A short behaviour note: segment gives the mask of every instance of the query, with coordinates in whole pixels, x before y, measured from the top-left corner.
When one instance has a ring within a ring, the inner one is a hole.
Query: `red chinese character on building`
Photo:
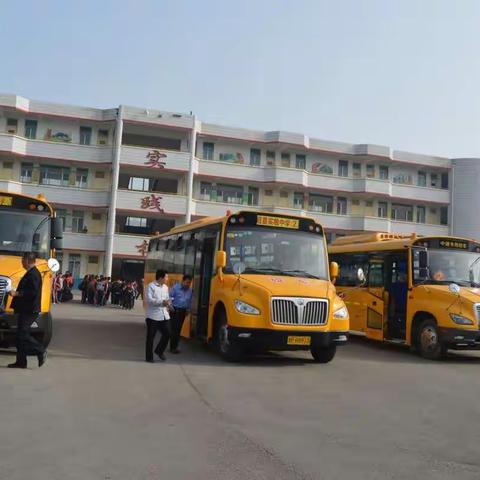
[[[147,160],[144,164],[151,168],[158,168],[162,169],[165,168],[166,162],[160,159],[168,157],[167,156],[167,155],[157,150],[153,150],[148,152],[146,156]]]
[[[143,240],[143,241],[140,245],[136,245],[135,248],[137,249],[138,253],[145,257],[147,253],[148,247],[148,242],[147,240]]]
[[[145,197],[141,199],[141,203],[140,207],[143,209],[150,210],[156,210],[159,212],[164,213],[164,209],[161,207],[161,203],[162,197],[154,194]]]

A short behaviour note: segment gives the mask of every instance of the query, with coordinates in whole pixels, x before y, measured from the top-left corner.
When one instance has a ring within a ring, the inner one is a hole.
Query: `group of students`
[[[118,305],[125,309],[132,309],[136,300],[140,295],[143,300],[143,280],[137,281],[126,281],[119,279],[112,282],[111,277],[107,277],[102,275],[85,275],[78,288],[82,291],[81,303],[99,306],[104,306],[110,299],[112,305]]]
[[[170,342],[170,352],[174,354],[181,353],[178,349],[181,331],[186,316],[191,311],[192,301],[192,277],[189,275],[184,275],[181,282],[177,283],[169,290],[167,285],[168,279],[167,271],[157,269],[155,281],[149,283],[145,291],[146,321],[146,362],[154,363],[154,352],[162,362],[166,360],[164,353]],[[160,332],[161,336],[159,341],[155,349],[153,349],[156,332]]]
[[[67,302],[73,299],[72,288],[73,288],[74,280],[72,275],[68,270],[65,274],[59,273],[55,274],[52,279],[52,302],[56,304],[61,303]]]

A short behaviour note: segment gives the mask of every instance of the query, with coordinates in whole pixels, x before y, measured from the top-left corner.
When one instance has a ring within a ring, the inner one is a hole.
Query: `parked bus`
[[[21,263],[22,253],[33,251],[38,257],[37,266],[43,278],[41,305],[41,311],[37,321],[32,326],[33,335],[47,347],[52,335],[52,320],[50,312],[52,280],[52,273],[59,271],[59,264],[54,258],[56,250],[61,249],[62,237],[62,226],[60,220],[54,217],[54,211],[42,195],[35,197],[9,192],[0,191],[0,345],[5,346],[12,345],[15,337],[16,324],[11,306],[12,297],[7,293],[11,288],[15,289],[25,272]]]
[[[400,343],[410,346],[426,358],[439,359],[450,349],[478,349],[480,345],[479,319],[480,311],[480,243],[462,238],[446,237],[423,237],[382,233],[344,236],[334,241],[329,249],[330,258],[339,264],[339,275],[336,281],[336,287],[349,309],[351,331],[365,335],[371,339]]]
[[[174,229],[150,240],[146,266],[145,285],[154,279],[155,270],[161,268],[169,273],[171,283],[179,280],[184,273],[194,276],[192,313],[185,323],[182,333],[184,337],[195,337],[214,344],[225,359],[235,361],[248,351],[289,350],[310,350],[315,362],[326,363],[333,359],[337,346],[346,343],[349,326],[348,312],[343,301],[337,295],[329,277],[337,275],[336,264],[331,264],[329,273],[326,244],[322,227],[310,218],[244,211],[217,218],[206,218]]]

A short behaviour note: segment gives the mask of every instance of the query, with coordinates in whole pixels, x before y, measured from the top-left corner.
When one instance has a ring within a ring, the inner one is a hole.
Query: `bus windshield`
[[[226,235],[227,264],[225,273],[234,273],[236,264],[244,265],[244,273],[289,275],[310,278],[327,279],[327,260],[324,239],[321,234],[257,227],[235,227],[228,228]]]
[[[49,254],[49,234],[50,224],[48,215],[37,213],[23,212],[11,210],[0,210],[0,254],[13,255],[20,255],[24,252],[33,251],[41,258],[48,258]]]
[[[480,259],[480,253],[453,250],[437,249],[429,248],[429,272],[430,280],[436,283],[455,283],[465,286],[480,286]]]

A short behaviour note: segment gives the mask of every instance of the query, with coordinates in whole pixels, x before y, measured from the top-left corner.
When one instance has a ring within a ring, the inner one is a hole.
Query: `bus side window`
[[[195,233],[191,233],[190,238],[186,242],[185,250],[184,267],[184,273],[193,276],[194,272],[195,258]]]
[[[170,236],[167,240],[164,257],[164,268],[168,273],[172,273],[174,270],[174,259],[176,243],[176,236]]]
[[[177,273],[184,274],[184,269],[185,249],[186,243],[181,235],[179,235],[175,243],[174,262],[172,273]]]
[[[367,276],[368,268],[368,256],[365,254],[337,254],[331,256],[331,260],[337,262],[339,265],[339,276],[336,282],[336,286],[358,286],[358,269],[361,268]]]
[[[383,287],[385,283],[384,278],[384,261],[382,258],[374,257],[370,259],[368,281],[368,286],[372,288],[376,288]]]

